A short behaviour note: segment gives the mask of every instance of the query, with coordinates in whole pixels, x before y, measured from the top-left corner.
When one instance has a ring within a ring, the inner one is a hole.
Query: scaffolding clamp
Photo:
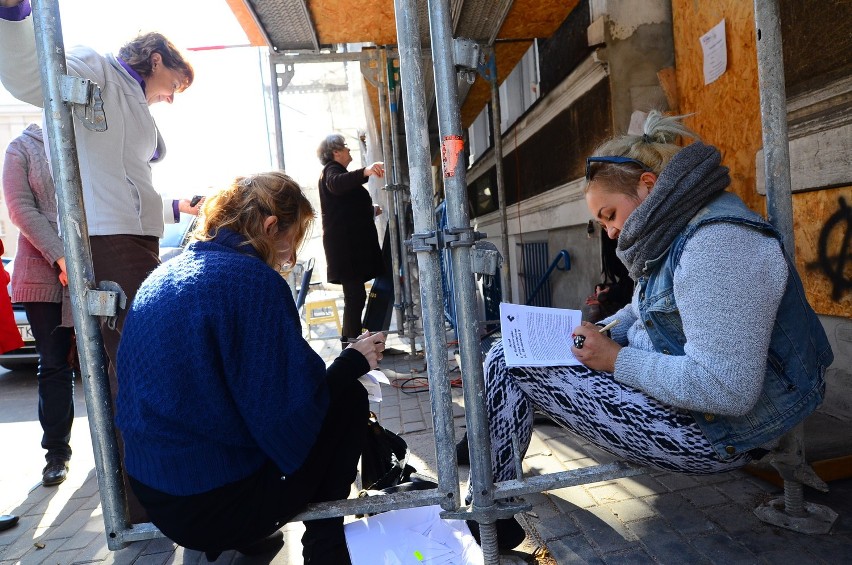
[[[477,240],[484,238],[487,234],[475,231],[470,227],[462,227],[460,228],[446,228],[443,232],[443,247],[449,248],[466,247],[471,247],[475,244]]]
[[[453,38],[453,61],[458,70],[471,85],[475,81],[477,70],[482,64],[484,60],[484,56],[481,45],[472,39],[464,38]]]
[[[405,245],[413,252],[429,252],[437,250],[440,246],[440,236],[439,232],[431,231],[429,232],[412,234],[411,238],[405,241]]]
[[[100,88],[97,83],[83,78],[66,75],[60,75],[60,93],[63,101],[72,105],[73,113],[83,124],[88,130],[99,132],[107,131],[107,122]]]
[[[110,329],[115,329],[116,320],[119,309],[123,309],[126,307],[127,299],[126,295],[118,283],[111,281],[101,281],[100,288],[89,290],[85,293],[88,313],[93,316],[98,316],[106,319]]]

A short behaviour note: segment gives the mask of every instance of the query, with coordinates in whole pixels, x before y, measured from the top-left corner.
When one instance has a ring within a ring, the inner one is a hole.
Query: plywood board
[[[515,0],[507,15],[505,22],[498,35],[498,39],[530,39],[548,37],[554,33],[571,12],[578,5],[579,0],[562,1],[554,0]]]
[[[391,45],[397,43],[394,4],[393,0],[311,0],[308,5],[320,44],[371,42],[377,45]]]
[[[723,161],[730,169],[733,190],[753,209],[765,215],[765,198],[757,193],[755,158],[762,142],[753,3],[734,0],[699,1],[695,0],[672,0],[679,113],[692,114],[686,121],[706,142],[718,146],[723,154]],[[817,313],[850,317],[852,313],[852,288],[839,296],[835,293],[841,280],[849,281],[852,270],[852,258],[839,256],[842,249],[841,230],[849,229],[847,220],[829,230],[830,224],[840,211],[838,198],[842,197],[852,207],[852,191],[846,188],[796,193],[793,199],[797,264],[803,277],[808,298]],[[723,19],[726,25],[728,69],[719,79],[708,85],[704,84],[703,57],[699,38]],[[831,275],[840,263],[847,265],[840,274]],[[820,236],[825,236],[824,245],[820,245]]]
[[[762,145],[753,4],[736,0],[720,0],[712,2],[698,2],[691,0],[674,0],[672,4],[679,113],[695,115],[685,121],[707,142],[719,147],[723,154],[725,163],[731,169],[732,189],[753,209],[764,212],[764,202],[755,189],[755,154]],[[726,23],[728,69],[719,79],[708,85],[704,84],[703,55],[699,38],[723,19]]]

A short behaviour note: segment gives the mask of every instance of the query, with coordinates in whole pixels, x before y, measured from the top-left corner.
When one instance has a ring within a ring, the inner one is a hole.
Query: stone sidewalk
[[[781,494],[781,489],[742,471],[704,478],[650,471],[637,477],[584,485],[527,496],[533,507],[523,518],[529,538],[507,562],[569,565],[575,563],[635,564],[723,564],[740,563],[829,564],[852,563],[852,479],[831,482],[831,492],[825,495],[806,489],[806,501],[826,504],[841,515],[830,534],[805,535],[766,525],[753,516],[754,507]],[[78,404],[72,442],[75,451],[69,479],[59,487],[45,488],[36,483],[43,463],[38,422],[33,415],[37,396],[34,375],[0,374],[0,433],[6,454],[0,467],[0,513],[21,514],[21,524],[0,534],[0,565],[169,564],[207,563],[202,554],[180,548],[165,538],[138,542],[114,553],[107,548],[81,387],[77,387]],[[391,339],[389,344],[403,352],[385,358],[381,367],[396,386],[383,386],[384,402],[372,405],[384,426],[403,435],[412,451],[412,463],[421,473],[434,475],[435,461],[425,363],[421,357],[408,358],[406,346]],[[609,462],[612,458],[557,427],[539,424],[524,462],[525,475],[543,474]],[[259,559],[228,552],[219,557],[217,564],[260,563],[299,565],[301,523],[285,526],[285,546],[276,556]],[[314,339],[311,344],[325,359],[333,359],[340,345],[332,340]],[[464,420],[461,388],[453,388],[457,438],[463,433]],[[849,422],[834,422],[834,430],[851,427]],[[458,380],[457,369],[449,377]]]

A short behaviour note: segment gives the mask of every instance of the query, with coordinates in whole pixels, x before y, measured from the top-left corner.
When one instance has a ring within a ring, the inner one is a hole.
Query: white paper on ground
[[[359,378],[360,381],[368,392],[368,400],[376,402],[382,402],[382,396],[380,383],[386,384],[390,384],[388,378],[379,369],[374,369]]]
[[[347,524],[344,528],[352,565],[484,565],[484,558],[481,550],[463,520],[445,520],[440,517],[441,507],[435,505],[385,512]]]

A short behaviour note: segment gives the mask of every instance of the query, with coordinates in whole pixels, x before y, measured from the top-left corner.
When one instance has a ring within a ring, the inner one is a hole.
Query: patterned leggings
[[[638,390],[617,382],[609,373],[594,371],[581,365],[566,367],[506,367],[502,345],[499,341],[489,352],[485,364],[486,410],[489,418],[494,481],[516,479],[512,451],[512,436],[517,435],[522,455],[527,452],[533,428],[534,407],[538,409],[569,430],[604,450],[628,461],[667,471],[694,474],[715,474],[740,468],[752,459],[751,455],[744,453],[723,461],[715,453],[690,413],[664,404]]]

